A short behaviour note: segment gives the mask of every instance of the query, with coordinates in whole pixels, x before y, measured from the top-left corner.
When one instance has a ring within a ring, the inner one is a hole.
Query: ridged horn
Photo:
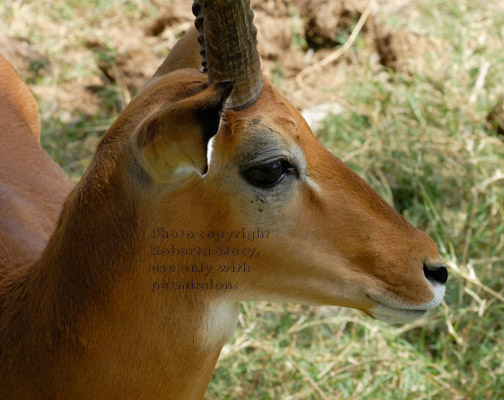
[[[234,81],[234,88],[227,102],[227,107],[234,110],[243,109],[253,104],[260,94],[262,89],[263,83],[259,57],[257,50],[257,30],[253,24],[253,13],[250,7],[250,0],[195,0],[193,4],[193,13],[196,18],[195,25],[199,32],[198,40],[201,46],[202,64],[202,72],[208,72],[210,82]]]

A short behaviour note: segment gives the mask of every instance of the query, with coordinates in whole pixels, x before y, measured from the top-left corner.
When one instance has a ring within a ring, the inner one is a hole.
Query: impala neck
[[[153,293],[150,289],[152,277],[144,271],[151,267],[143,256],[149,248],[137,223],[145,218],[138,204],[138,194],[131,190],[127,193],[121,188],[130,187],[123,176],[115,171],[128,169],[127,162],[108,154],[95,159],[94,174],[84,176],[78,187],[68,198],[58,224],[41,259],[18,279],[15,316],[11,320],[11,332],[18,332],[18,336],[12,339],[12,345],[18,348],[18,355],[34,360],[33,381],[44,375],[44,382],[40,382],[37,390],[47,396],[82,399],[113,398],[120,392],[123,399],[138,398],[139,392],[146,398],[202,399],[223,345],[232,333],[237,321],[238,303],[212,298],[197,290]],[[38,394],[24,393],[24,398],[40,398]],[[12,376],[5,381],[16,384],[14,370]],[[41,349],[40,343],[48,343],[47,350]],[[65,389],[59,388],[59,382],[65,382]]]

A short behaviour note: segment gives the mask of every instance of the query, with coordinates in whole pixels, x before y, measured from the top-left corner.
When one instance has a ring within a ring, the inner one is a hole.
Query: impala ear
[[[208,167],[206,158],[208,141],[218,133],[224,104],[233,87],[233,82],[219,82],[211,85],[198,94],[162,108],[141,124],[133,137],[133,146],[136,157],[140,164],[155,181],[164,184],[176,183],[197,176],[202,176]]]

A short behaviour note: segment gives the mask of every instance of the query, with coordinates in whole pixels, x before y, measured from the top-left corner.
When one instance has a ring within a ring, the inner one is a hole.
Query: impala
[[[237,323],[240,301],[255,299],[343,306],[359,309],[375,318],[394,323],[414,320],[442,302],[448,273],[432,240],[405,220],[376,194],[364,181],[320,145],[297,110],[262,76],[248,0],[201,0],[193,5],[197,28],[182,38],[153,76],[114,122],[99,144],[94,158],[76,188],[40,147],[37,110],[33,97],[10,65],[0,57],[0,263],[0,397],[4,399],[202,399],[224,342],[230,339]]]

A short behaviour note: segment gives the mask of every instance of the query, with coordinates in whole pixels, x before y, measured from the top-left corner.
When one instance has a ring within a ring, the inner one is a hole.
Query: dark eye
[[[289,162],[284,159],[279,159],[277,160],[253,166],[243,171],[244,177],[253,185],[261,187],[270,187],[280,182],[287,172],[293,171],[293,166]]]

